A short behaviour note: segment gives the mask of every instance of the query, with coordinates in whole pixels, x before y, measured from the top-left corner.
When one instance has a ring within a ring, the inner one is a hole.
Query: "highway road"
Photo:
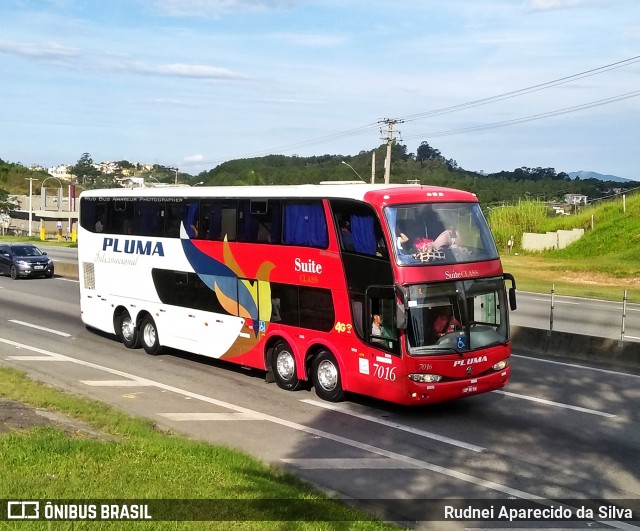
[[[78,283],[61,278],[14,281],[0,276],[0,365],[26,370],[32,377],[67,390],[98,399],[134,414],[149,417],[161,426],[198,438],[239,448],[370,509],[417,529],[486,529],[498,527],[525,529],[640,529],[640,522],[629,523],[596,514],[592,522],[515,522],[509,525],[483,522],[442,522],[444,501],[432,504],[423,500],[461,499],[475,508],[485,499],[495,506],[535,499],[538,508],[564,504],[575,509],[590,500],[604,499],[637,506],[640,488],[640,376],[575,363],[526,357],[514,351],[512,380],[505,390],[420,409],[403,408],[355,396],[340,404],[321,402],[311,390],[290,393],[264,382],[264,374],[176,352],[152,358],[142,350],[128,351],[113,338],[88,331],[79,320]]]

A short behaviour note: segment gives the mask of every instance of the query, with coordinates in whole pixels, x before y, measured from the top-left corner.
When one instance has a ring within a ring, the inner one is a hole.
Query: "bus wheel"
[[[151,355],[157,355],[161,353],[162,349],[160,344],[156,326],[152,317],[148,315],[142,319],[140,327],[140,333],[142,345],[146,352]]]
[[[131,349],[139,347],[139,335],[134,323],[128,311],[124,310],[121,314],[117,315],[115,319],[115,328],[117,336],[126,347]]]
[[[296,374],[296,366],[295,357],[289,345],[285,342],[281,341],[274,347],[271,359],[271,367],[276,384],[284,390],[293,391],[297,390],[302,385]]]
[[[339,367],[334,357],[330,352],[323,350],[314,358],[312,366],[312,380],[317,395],[322,399],[332,402],[340,402],[344,397],[344,392],[342,386]]]

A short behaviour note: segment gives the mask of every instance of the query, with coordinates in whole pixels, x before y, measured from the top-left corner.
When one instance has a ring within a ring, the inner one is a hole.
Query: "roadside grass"
[[[0,235],[0,241],[3,241],[11,243],[22,243],[26,242],[31,243],[37,246],[40,245],[51,245],[56,246],[73,248],[77,248],[77,243],[70,240],[66,240],[58,241],[57,239],[53,239],[41,240],[39,236],[24,236],[4,235]]]
[[[0,453],[3,457],[0,469],[0,499],[31,500],[119,500],[208,500],[224,509],[225,500],[267,500],[252,507],[255,512],[240,521],[158,521],[146,522],[116,521],[86,522],[19,522],[19,529],[78,529],[83,528],[117,530],[137,527],[158,530],[195,529],[287,529],[314,530],[318,529],[389,530],[398,528],[375,520],[371,516],[333,500],[289,474],[277,470],[239,451],[160,431],[151,421],[133,417],[97,402],[60,391],[31,380],[16,370],[0,367],[0,397],[66,415],[100,429],[107,436],[98,438],[80,430],[68,431],[56,424],[9,431],[0,436]],[[300,514],[296,502],[309,510],[302,522],[287,516]],[[0,529],[13,529],[11,522],[3,522]]]
[[[640,277],[620,278],[603,272],[605,263],[601,261],[593,264],[585,263],[583,267],[576,267],[576,262],[572,260],[549,259],[541,256],[526,256],[502,255],[502,260],[504,271],[512,274],[515,278],[518,291],[525,291],[549,294],[553,287],[556,295],[562,295],[622,302],[626,289],[628,302],[640,303]]]

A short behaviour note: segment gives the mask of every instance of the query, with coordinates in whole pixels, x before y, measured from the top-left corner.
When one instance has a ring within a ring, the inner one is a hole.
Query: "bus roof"
[[[333,184],[273,185],[251,186],[174,186],[125,189],[121,188],[99,189],[82,192],[80,197],[186,197],[257,198],[337,198],[358,200],[378,204],[394,204],[424,202],[449,202],[454,201],[477,202],[477,196],[469,192],[443,187],[408,184],[341,184],[337,181]]]

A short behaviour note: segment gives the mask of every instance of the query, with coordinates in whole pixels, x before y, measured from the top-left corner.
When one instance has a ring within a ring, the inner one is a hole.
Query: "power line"
[[[630,58],[576,74],[564,77],[551,81],[512,91],[502,94],[465,103],[407,116],[401,119],[406,122],[439,115],[445,114],[492,103],[543,90],[574,81],[606,72],[640,62],[640,56],[635,56]]]
[[[410,115],[397,119],[398,122],[408,122],[455,112],[462,110],[489,104],[543,90],[631,65],[640,62],[640,55],[629,58],[575,74],[501,94],[456,105]],[[425,135],[413,135],[405,138],[415,138],[427,136],[433,137],[453,135],[516,124],[556,116],[618,101],[637,96],[637,92],[608,99],[522,118],[455,130],[438,132]],[[378,126],[379,122],[375,122],[366,125],[305,141],[274,147],[237,156],[234,158],[244,158],[293,150],[302,147],[307,147],[369,132]],[[180,163],[183,167],[224,162],[231,157],[207,160]]]
[[[640,90],[616,96],[579,105],[524,117],[508,120],[458,129],[411,135],[405,138],[440,137],[466,133],[507,126],[558,116],[620,101],[640,96]]]

